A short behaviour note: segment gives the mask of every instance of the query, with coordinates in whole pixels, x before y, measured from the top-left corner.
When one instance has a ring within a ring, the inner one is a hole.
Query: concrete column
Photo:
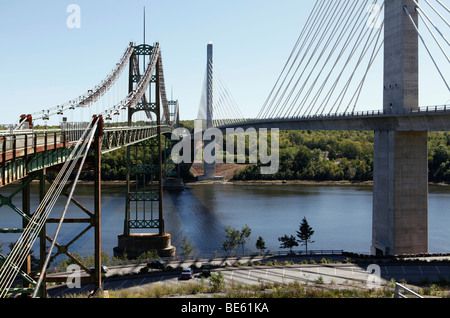
[[[409,132],[381,131],[375,133],[374,166],[373,211],[372,254],[380,254],[384,255],[426,253],[428,248],[428,172],[427,157],[428,153],[426,132]]]
[[[427,132],[375,131],[374,150],[373,222],[371,253],[384,255],[424,253],[428,251],[427,215],[428,211],[428,168],[427,163],[428,157]],[[417,14],[412,0],[387,0],[385,4],[384,81],[383,110],[394,113],[400,111],[418,108],[418,36],[407,14],[404,10],[405,6],[417,24]]]
[[[207,62],[206,99],[206,128],[213,128],[213,45],[210,41],[207,46]],[[204,162],[204,178],[214,178],[216,173],[216,167],[215,162],[211,163]],[[204,148],[211,142],[215,142],[214,140],[210,141],[204,140]],[[211,150],[211,154],[215,159],[215,149]]]
[[[385,110],[401,111],[418,108],[418,36],[416,31],[404,9],[405,6],[415,22],[418,26],[418,15],[415,9],[415,5],[413,0],[389,0],[385,1],[384,38],[384,83],[383,106]]]

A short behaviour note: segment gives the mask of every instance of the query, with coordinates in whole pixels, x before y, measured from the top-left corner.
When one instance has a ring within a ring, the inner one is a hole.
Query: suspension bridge
[[[445,17],[450,11],[441,0],[426,0],[423,4],[413,0],[367,1],[317,1],[288,59],[267,99],[255,119],[244,118],[213,64],[212,43],[207,46],[207,61],[199,119],[204,120],[206,129],[214,128],[225,131],[232,127],[255,128],[338,130],[370,130],[375,132],[374,169],[373,227],[371,253],[385,255],[427,252],[427,131],[449,131],[450,105],[419,106],[419,42],[423,45],[436,70],[435,82],[449,92],[447,79],[449,61],[447,53],[449,25]],[[167,100],[159,42],[152,45],[131,43],[110,74],[98,86],[65,104],[33,114],[22,115],[17,123],[2,132],[0,141],[1,187],[19,181],[21,188],[7,196],[0,195],[0,206],[8,206],[22,217],[24,228],[2,229],[1,233],[20,233],[20,238],[7,256],[1,255],[0,284],[0,297],[16,292],[45,297],[46,269],[55,255],[66,254],[90,274],[98,291],[101,287],[101,154],[127,147],[127,186],[124,231],[118,246],[127,251],[145,246],[155,246],[169,255],[175,251],[170,242],[170,234],[165,232],[162,195],[165,153],[161,136],[172,134],[179,121],[179,101]],[[56,240],[63,222],[88,223],[81,235],[93,227],[95,234],[95,269],[93,273],[69,252],[69,246],[60,246]],[[384,52],[383,89],[383,107],[375,110],[360,110],[358,101],[364,90],[367,76],[382,48]],[[90,211],[73,197],[76,184],[84,168],[94,170],[94,211]],[[31,276],[30,250],[39,237],[41,246],[40,273],[37,281]],[[40,180],[40,205],[33,211],[30,205],[30,182]],[[62,194],[68,198],[60,219],[48,218],[57,199]],[[82,219],[65,219],[65,213],[70,202],[78,206],[88,215]],[[69,122],[65,116],[69,113],[90,113],[91,121],[87,123]],[[35,122],[46,121],[58,117],[60,128],[42,129]],[[132,150],[157,148],[157,158],[134,155]],[[24,287],[16,290],[10,287],[18,274],[25,280]],[[54,223],[58,226],[53,238],[44,231],[46,223]],[[444,63],[440,65],[432,52],[431,44],[444,56]],[[132,229],[157,229],[156,233],[145,235],[132,233]],[[215,175],[214,164],[205,163],[205,177]],[[22,209],[13,203],[14,195],[22,193]],[[433,36],[430,44],[423,40],[426,31]],[[49,180],[52,185],[46,190],[45,182]],[[146,202],[155,203],[149,211]],[[136,214],[132,213],[132,205],[136,205]],[[53,177],[46,174],[53,170]]]

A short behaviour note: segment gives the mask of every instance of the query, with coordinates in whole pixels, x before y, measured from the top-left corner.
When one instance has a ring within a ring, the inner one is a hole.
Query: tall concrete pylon
[[[375,131],[374,149],[373,217],[371,255],[392,255],[426,253],[428,249],[428,152],[426,131],[413,132],[393,131]],[[418,35],[405,10],[405,7],[417,25],[418,17],[413,0],[386,0],[385,4],[384,33],[384,78],[383,109],[387,112],[393,112],[414,109],[418,109]]]
[[[206,86],[206,129],[213,127],[213,45],[211,41],[207,44],[207,63]],[[204,161],[204,179],[214,179],[216,172],[216,166],[215,159],[213,163]],[[215,142],[215,140],[208,141],[204,140],[205,147],[210,143]],[[215,158],[215,147],[211,151],[211,157]]]

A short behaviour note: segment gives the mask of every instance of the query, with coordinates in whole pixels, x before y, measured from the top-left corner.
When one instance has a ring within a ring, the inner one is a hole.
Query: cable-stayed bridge
[[[373,226],[371,253],[380,255],[426,253],[428,249],[428,166],[427,131],[448,131],[450,127],[449,83],[448,76],[450,69],[448,49],[449,45],[449,9],[443,1],[392,0],[388,1],[317,1],[274,86],[256,117],[252,119],[239,118],[239,114],[231,115],[221,108],[225,103],[219,100],[222,92],[213,92],[216,68],[211,67],[212,62],[208,61],[206,80],[207,86],[205,102],[206,128],[233,132],[234,128],[246,129],[317,130],[370,130],[375,132],[374,155]],[[433,69],[433,76],[425,79],[435,87],[441,87],[442,103],[437,105],[419,105],[419,82],[425,82],[419,76],[419,56],[421,61],[428,61],[428,67]],[[368,82],[371,72],[376,71],[377,59],[381,52],[382,78],[379,86],[380,108],[361,108],[361,101],[365,95],[377,96],[373,82]],[[205,162],[204,169],[211,177],[215,173],[213,165]],[[227,107],[228,112],[234,108]]]
[[[375,132],[373,236],[371,250],[372,254],[388,254],[421,253],[427,251],[427,131],[448,130],[449,104],[419,106],[419,46],[421,42],[436,71],[435,83],[449,93],[448,77],[448,7],[440,0],[419,2],[414,0],[366,1],[325,1],[317,1],[288,59],[266,101],[253,119],[243,117],[212,63],[212,44],[208,48],[203,104],[205,108],[199,112],[199,118],[205,121],[207,129],[214,128],[225,131],[232,127],[252,128],[343,130],[371,130]],[[107,78],[88,92],[64,104],[32,114],[22,115],[18,123],[1,134],[1,187],[20,180],[21,188],[10,196],[1,196],[1,206],[8,206],[24,219],[24,229],[3,229],[2,232],[21,233],[21,237],[8,256],[1,255],[0,282],[1,297],[11,292],[10,286],[18,273],[29,283],[19,291],[45,295],[45,270],[52,257],[53,248],[69,256],[84,270],[91,272],[68,252],[68,246],[59,246],[56,240],[60,225],[64,222],[86,222],[95,232],[95,270],[92,276],[98,290],[101,285],[101,197],[100,160],[103,153],[127,146],[127,204],[125,215],[123,244],[152,244],[155,237],[168,253],[173,253],[169,234],[164,231],[162,190],[163,164],[162,135],[173,132],[179,118],[178,101],[167,101],[160,48],[158,42],[152,46],[131,44]],[[383,51],[382,106],[375,110],[359,109],[369,75]],[[82,168],[87,166],[94,170],[95,211],[89,211],[73,198],[73,191]],[[63,193],[88,215],[85,219],[65,220],[65,209],[59,219],[48,218],[57,197]],[[30,277],[29,254],[31,247],[39,237],[41,245],[41,274],[37,282]],[[29,205],[29,186],[32,180],[39,180],[41,204],[34,212]],[[133,215],[131,205],[155,201],[156,217],[152,211],[139,210]],[[157,147],[158,157],[141,160],[138,149]],[[56,116],[60,129],[41,129],[35,124],[40,121],[49,122]],[[46,170],[56,166],[57,172],[49,190],[45,189]],[[157,235],[133,236],[131,229],[157,229]],[[56,235],[51,237],[43,230],[48,222],[58,224]],[[12,203],[12,198],[21,190],[24,199],[22,209]],[[444,63],[438,61],[430,46],[435,45],[435,52],[444,56]],[[76,123],[76,116],[83,117],[83,113],[89,117],[88,122]],[[134,191],[130,187],[132,174],[137,185],[144,185]],[[423,41],[425,32],[432,34],[432,43]],[[51,243],[50,249],[44,244],[46,240]],[[144,178],[152,174],[150,183]]]

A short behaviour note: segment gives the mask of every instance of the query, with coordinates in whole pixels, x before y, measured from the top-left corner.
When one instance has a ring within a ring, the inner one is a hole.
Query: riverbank
[[[234,180],[206,180],[186,182],[186,184],[192,185],[201,184],[210,184],[208,183],[220,184],[253,185],[280,185],[289,184],[312,185],[349,185],[366,186],[370,186],[374,183],[371,181],[361,182],[339,181],[322,181],[300,180],[248,180],[244,181],[240,180]]]
[[[339,181],[331,181],[323,180],[319,181],[307,180],[244,180],[246,181],[239,180],[235,180],[231,179],[227,180],[223,179],[224,180],[199,180],[185,181],[186,185],[216,184],[257,185],[283,185],[288,184],[311,185],[333,185],[340,186],[338,185],[347,186],[373,186],[373,181],[356,182],[343,180]],[[109,185],[126,186],[126,180],[108,180],[106,181],[102,181],[102,185]],[[450,184],[442,182],[438,183],[432,182],[428,182],[429,185],[446,187],[450,186]],[[93,181],[79,180],[78,183],[79,184],[89,185],[94,183]],[[34,180],[30,183],[34,184],[38,184],[40,180]]]

